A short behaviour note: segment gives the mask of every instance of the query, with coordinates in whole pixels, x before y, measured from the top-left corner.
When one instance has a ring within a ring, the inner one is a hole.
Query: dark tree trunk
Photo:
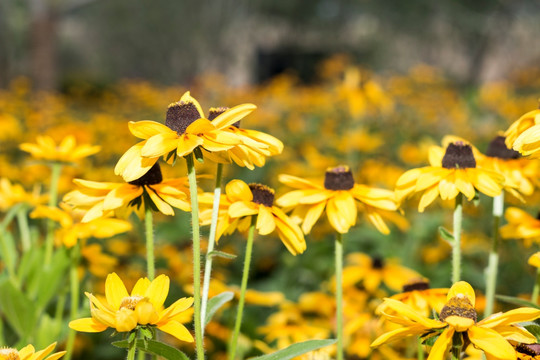
[[[57,27],[57,18],[54,13],[47,0],[32,0],[31,6],[30,43],[31,65],[31,74],[34,87],[39,90],[55,90],[57,87]]]

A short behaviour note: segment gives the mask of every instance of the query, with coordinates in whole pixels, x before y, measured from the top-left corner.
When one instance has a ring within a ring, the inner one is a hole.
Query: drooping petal
[[[69,324],[70,328],[76,331],[87,332],[101,332],[107,329],[108,326],[98,322],[93,318],[91,317],[89,318],[83,318],[71,321]]]
[[[439,193],[439,188],[437,184],[432,186],[432,187],[425,191],[421,198],[419,203],[418,210],[420,213],[424,212],[425,208],[428,206],[438,197]]]
[[[146,140],[146,144],[142,147],[141,152],[141,156],[149,158],[153,158],[162,156],[167,154],[174,150],[178,147],[180,141],[177,136],[176,132],[172,131],[174,132],[160,133],[155,135]]]
[[[396,341],[412,335],[417,335],[422,334],[425,330],[425,328],[421,326],[412,326],[400,328],[387,332],[380,336],[371,343],[370,347],[377,347],[385,343]]]
[[[150,197],[152,201],[156,206],[160,212],[166,215],[172,216],[174,215],[174,211],[170,205],[165,201],[152,189],[148,187],[147,186],[148,190],[147,192]]]
[[[260,235],[267,235],[274,231],[276,226],[276,223],[272,214],[270,210],[265,206],[260,206],[259,211],[257,217],[256,228]]]
[[[520,308],[514,309],[501,314],[499,313],[493,315],[479,322],[480,326],[492,328],[496,326],[500,326],[509,325],[522,322],[532,321],[540,317],[540,310],[538,309],[527,307]]]
[[[305,234],[309,234],[312,228],[322,214],[325,208],[326,204],[326,202],[321,202],[321,203],[311,206],[310,206],[305,215],[302,225],[302,229]]]
[[[150,158],[142,157],[141,152],[147,141],[143,141],[133,146],[126,151],[119,160],[115,167],[114,171],[116,175],[121,175],[126,182],[135,180],[147,173],[154,165],[158,161],[159,157]]]
[[[140,121],[137,122],[131,121],[128,123],[128,127],[131,133],[135,136],[142,139],[147,139],[155,135],[162,133],[167,133],[171,132],[174,133],[174,131],[169,128],[165,125],[157,122],[148,120]]]
[[[180,323],[176,321],[170,321],[166,323],[157,326],[160,330],[173,336],[179,340],[187,342],[192,342],[194,341],[193,337],[186,327]]]
[[[230,205],[229,210],[228,208],[228,213],[230,217],[235,218],[257,214],[259,210],[257,206],[255,204],[246,202],[239,201]]]
[[[428,360],[435,360],[446,359],[446,355],[450,346],[451,346],[453,334],[454,334],[454,329],[450,327],[443,331],[433,346],[429,354]]]
[[[229,109],[223,113],[217,116],[212,122],[215,127],[219,129],[222,129],[232,125],[251,113],[257,108],[254,104],[241,104]]]
[[[325,189],[322,185],[309,180],[300,178],[295,176],[285,174],[281,174],[279,175],[278,176],[278,180],[282,183],[290,187],[302,189],[308,188]]]
[[[487,353],[501,360],[516,360],[516,353],[514,349],[507,340],[495,331],[491,329],[478,326],[473,326],[467,332],[470,340],[473,344]]]
[[[177,147],[177,155],[180,157],[190,154],[195,148],[203,144],[203,139],[195,135],[185,133],[179,140]]]

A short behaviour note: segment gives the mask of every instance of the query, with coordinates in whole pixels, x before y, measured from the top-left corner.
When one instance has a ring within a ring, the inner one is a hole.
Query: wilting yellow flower
[[[439,315],[439,319],[430,319],[417,312],[409,306],[399,301],[392,299],[385,299],[384,308],[392,311],[381,313],[389,321],[403,326],[379,336],[370,346],[375,347],[387,342],[395,341],[413,335],[430,337],[439,335],[430,352],[428,360],[446,359],[446,355],[456,335],[467,338],[475,346],[483,350],[487,356],[503,360],[516,360],[516,352],[508,340],[524,343],[536,343],[536,338],[526,330],[515,323],[534,320],[540,316],[540,310],[531,308],[521,308],[512,310],[505,313],[497,313],[477,323],[477,314],[475,310],[475,296],[474,291],[468,283],[461,281],[454,284],[449,290],[446,303]],[[465,343],[462,338],[460,343]]]
[[[45,203],[48,197],[47,195],[40,195],[38,192],[34,191],[32,193],[26,192],[24,188],[19,184],[15,184],[11,183],[9,179],[5,178],[0,178],[0,211],[5,211],[14,206],[18,204],[26,204],[30,206],[34,206]]]
[[[424,192],[420,200],[418,209],[420,213],[439,196],[444,200],[454,199],[461,192],[468,200],[472,200],[478,191],[492,197],[500,195],[503,187],[504,177],[496,172],[476,167],[476,161],[471,146],[460,142],[448,144],[446,150],[435,146],[430,148],[429,161],[431,166],[413,169],[406,172],[398,179],[395,190],[398,200],[401,201],[415,193]]]
[[[167,111],[165,125],[152,121],[129,122],[129,129],[134,136],[145,140],[133,146],[121,157],[115,168],[115,174],[122,175],[125,181],[132,181],[147,173],[162,155],[167,161],[171,161],[177,156],[182,157],[191,153],[199,146],[210,152],[216,152],[228,150],[241,143],[239,137],[226,129],[246,116],[257,107],[251,104],[245,104],[234,107],[224,112],[211,121],[205,118],[201,107],[197,100],[190,96],[190,92],[186,92],[178,102],[170,104]]]
[[[380,210],[396,210],[397,208],[393,191],[373,188],[355,183],[351,172],[347,166],[340,166],[326,170],[324,181],[313,181],[282,174],[278,177],[281,182],[296,189],[280,197],[276,202],[287,211],[293,209],[292,216],[302,218],[302,229],[307,235],[325,210],[329,221],[333,228],[340,233],[347,233],[351,227],[356,224],[357,216],[357,207],[360,206],[374,226],[382,233],[388,234],[389,230],[380,214]]]
[[[20,149],[31,154],[36,159],[68,163],[74,162],[99,152],[101,148],[100,146],[93,146],[85,144],[77,146],[76,141],[74,136],[70,135],[66,137],[57,145],[53,139],[49,136],[38,136],[36,140],[38,143],[24,143],[20,145]]]
[[[56,345],[56,342],[55,342],[44,349],[36,352],[35,349],[32,345],[28,345],[19,350],[11,348],[0,348],[0,359],[11,360],[55,360],[60,358],[67,353],[64,351],[58,352],[45,357],[52,352]]]
[[[60,243],[69,248],[73,247],[79,240],[84,240],[91,237],[102,238],[108,238],[121,233],[131,230],[131,224],[125,220],[109,218],[97,218],[85,223],[76,222],[73,213],[66,204],[62,203],[61,208],[45,206],[41,205],[35,208],[30,214],[30,218],[47,218],[59,223],[61,228],[56,231],[55,235],[58,245]]]
[[[291,254],[296,255],[304,252],[306,248],[305,240],[300,228],[290,220],[288,216],[278,207],[273,205],[274,201],[274,191],[266,186],[259,184],[247,184],[240,180],[233,180],[226,185],[225,193],[220,204],[220,213],[218,221],[217,238],[223,234],[229,234],[233,232],[237,229],[244,231],[248,229],[251,223],[253,215],[257,217],[255,226],[260,235],[267,235],[276,231],[281,240]],[[209,202],[210,196],[204,196],[200,198],[202,203],[210,206],[211,202]],[[203,220],[208,217],[208,211],[202,216]]]
[[[89,293],[85,293],[90,300],[92,317],[74,320],[69,323],[70,328],[83,332],[101,332],[109,328],[114,328],[118,332],[130,332],[139,325],[152,325],[182,341],[193,342],[193,336],[178,319],[182,318],[184,312],[190,308],[193,303],[193,298],[181,298],[167,308],[163,306],[169,291],[170,280],[166,275],[160,275],[151,282],[147,277],[139,279],[129,295],[127,291],[125,285],[115,272],[108,275],[105,284],[105,298],[99,298]]]
[[[236,135],[239,139],[240,143],[225,151],[215,153],[206,151],[204,152],[204,156],[216,162],[227,162],[234,161],[237,165],[248,168],[252,170],[256,166],[261,167],[265,165],[266,157],[280,154],[283,149],[283,143],[278,139],[263,132],[247,129],[240,127],[240,121],[222,129]],[[210,108],[208,119],[212,121],[230,109],[222,107],[220,108]]]
[[[508,223],[500,228],[501,237],[505,239],[523,239],[526,246],[529,247],[533,242],[540,243],[540,220],[530,215],[521,209],[514,207],[508,207],[505,212],[505,218]]]
[[[536,109],[525,114],[512,124],[505,132],[506,140],[506,144],[510,147],[519,152],[524,156],[531,158],[540,158],[540,152],[540,109]]]
[[[343,286],[345,289],[349,287],[354,286],[361,282],[368,292],[372,293],[380,286],[381,282],[385,284],[389,288],[395,291],[401,290],[403,286],[412,280],[422,277],[417,272],[400,265],[391,260],[387,261],[379,257],[371,257],[362,253],[352,253],[347,256],[347,264],[343,271]]]
[[[151,169],[140,178],[128,183],[97,182],[78,179],[73,180],[80,188],[65,195],[63,200],[77,209],[87,210],[81,222],[87,222],[101,217],[114,216],[126,217],[135,210],[141,218],[147,206],[166,215],[175,215],[172,206],[188,212],[190,208],[186,193],[189,191],[187,185],[187,178],[163,180],[159,164],[155,163]]]

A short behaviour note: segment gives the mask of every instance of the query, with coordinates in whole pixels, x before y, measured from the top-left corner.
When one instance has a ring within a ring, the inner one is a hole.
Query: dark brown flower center
[[[180,101],[175,103],[170,104],[167,109],[165,125],[171,129],[177,132],[179,135],[184,133],[189,125],[200,118],[201,118],[202,114],[200,114],[195,104],[191,102]]]
[[[491,141],[488,147],[486,154],[488,156],[507,160],[508,159],[517,159],[521,156],[519,152],[508,148],[505,143],[506,138],[503,136],[498,136]]]
[[[351,190],[354,186],[354,181],[353,176],[348,166],[342,166],[344,165],[333,168],[327,169],[325,175],[324,183],[324,187],[329,190]]]
[[[521,344],[517,345],[516,350],[521,353],[524,354],[532,356],[536,356],[540,355],[540,344]]]
[[[452,316],[457,316],[472,319],[475,323],[477,319],[477,314],[474,308],[468,298],[462,294],[458,294],[450,299],[445,305],[442,309],[439,317],[441,321],[444,321],[447,317]]]
[[[374,256],[373,258],[372,256],[372,268],[375,269],[381,269],[383,268],[385,264],[384,263],[384,259],[378,256]]]
[[[471,146],[460,142],[459,142],[449,144],[447,148],[444,156],[442,160],[442,167],[449,169],[460,168],[476,168],[476,162],[472,150]]]
[[[259,204],[263,205],[267,207],[272,207],[274,200],[274,190],[264,185],[260,184],[253,183],[248,185],[253,195],[253,202]]]
[[[122,299],[120,306],[120,309],[125,308],[132,310],[135,310],[136,306],[140,301],[144,299],[144,297],[142,296],[129,296],[131,297],[126,297]]]
[[[418,279],[408,283],[403,286],[402,291],[403,292],[419,291],[426,290],[430,289],[430,286],[429,281],[422,279]]]
[[[14,349],[10,348],[1,348],[0,351],[0,359],[9,360],[20,360],[20,357],[18,351]]]
[[[144,175],[138,179],[129,182],[129,184],[140,186],[148,185],[152,185],[161,183],[163,179],[159,163],[156,162],[148,172]]]

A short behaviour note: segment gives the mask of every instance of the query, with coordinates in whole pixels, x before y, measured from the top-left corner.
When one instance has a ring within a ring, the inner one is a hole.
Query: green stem
[[[454,332],[452,339],[451,354],[451,360],[461,360],[461,353],[463,345],[463,341],[462,334],[461,332]]]
[[[499,237],[499,228],[504,209],[504,190],[500,195],[493,198],[493,224],[491,249],[489,255],[488,266],[486,270],[486,305],[484,313],[484,317],[487,317],[493,313],[497,278],[499,257],[498,249],[500,240]]]
[[[537,268],[536,280],[535,283],[532,294],[531,301],[532,302],[535,304],[537,304],[538,298],[540,291],[540,268]]]
[[[127,360],[135,360],[136,350],[136,345],[137,339],[134,339],[132,343],[129,344],[128,352],[127,356]]]
[[[247,287],[248,278],[250,266],[254,238],[255,226],[257,217],[253,216],[249,230],[246,248],[245,259],[242,278],[241,287],[236,319],[230,351],[229,360],[235,360],[236,352],[237,348],[238,338],[242,321],[243,312],[245,299],[245,294]]]
[[[48,205],[51,207],[56,207],[58,200],[58,183],[60,178],[62,167],[62,163],[53,163],[51,166],[51,180],[49,192],[49,200]],[[54,246],[54,230],[55,224],[53,220],[49,219],[47,222],[47,231],[46,242],[45,259],[44,264],[46,267],[50,265],[51,260]]]
[[[343,287],[342,283],[343,263],[343,247],[342,234],[337,232],[335,243],[335,255],[336,289],[336,324],[337,346],[337,360],[343,360],[344,356],[343,335]]]
[[[455,207],[453,215],[453,233],[454,239],[452,253],[452,283],[460,282],[461,264],[461,236],[462,224],[463,202],[463,197],[460,192],[455,199]]]
[[[147,266],[147,274],[150,281],[154,280],[155,276],[155,266],[154,243],[153,222],[153,218],[152,209],[148,205],[145,210],[145,218],[146,240],[146,244]]]
[[[190,154],[185,157],[187,164],[188,176],[190,191],[192,218],[193,244],[193,267],[194,289],[194,312],[195,334],[197,360],[204,360],[204,353],[202,329],[201,314],[201,283],[200,279],[201,265],[201,261],[199,219],[198,198],[195,168],[193,154]]]
[[[214,196],[211,222],[206,259],[205,265],[203,285],[201,307],[201,321],[204,325],[207,309],[207,303],[209,295],[209,289],[212,267],[213,257],[209,255],[214,249],[219,210],[221,191],[221,185],[223,164],[219,163],[218,162],[217,167],[214,192]],[[205,328],[202,325],[202,330],[203,336]]]
[[[31,241],[30,232],[27,215],[26,208],[22,205],[17,212],[17,221],[21,238],[22,248],[23,252],[27,252],[31,247]]]
[[[417,350],[417,360],[424,360],[425,356],[424,353],[424,349],[422,343],[422,341],[420,337],[418,337],[417,340],[418,347]]]
[[[71,321],[77,319],[78,315],[80,285],[78,272],[79,258],[79,246],[77,243],[71,250],[71,260],[72,258],[70,269],[70,318]],[[76,334],[75,330],[70,329],[69,331],[67,343],[66,348],[67,354],[63,357],[67,360],[70,360],[72,355]]]

